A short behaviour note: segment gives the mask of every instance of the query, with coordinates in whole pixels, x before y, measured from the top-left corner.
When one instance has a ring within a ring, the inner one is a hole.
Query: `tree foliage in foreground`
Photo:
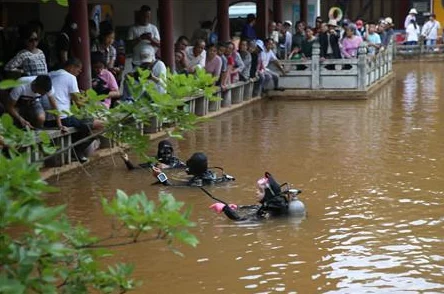
[[[157,201],[148,198],[144,192],[128,195],[119,189],[113,199],[103,198],[102,203],[105,214],[110,217],[110,234],[105,236],[93,236],[87,227],[77,224],[73,224],[65,214],[65,205],[55,206],[47,206],[43,195],[57,191],[40,178],[39,164],[29,164],[27,155],[20,152],[25,145],[51,155],[55,150],[45,132],[37,134],[30,130],[22,130],[15,127],[10,115],[3,115],[0,120],[0,144],[9,148],[0,155],[0,293],[86,293],[94,290],[103,293],[124,293],[136,286],[137,282],[131,279],[132,265],[120,264],[106,266],[100,263],[101,259],[112,255],[109,248],[156,240],[163,240],[176,252],[172,246],[174,240],[193,246],[198,245],[198,239],[187,230],[195,224],[190,221],[190,209],[184,209],[184,203],[176,201],[172,194],[160,193]],[[113,109],[107,110],[98,101],[104,98],[89,90],[83,97],[83,107],[74,106],[70,112],[80,116],[92,116],[106,121],[105,135],[121,143],[127,143],[142,155],[147,149],[148,140],[142,135],[138,127],[142,124],[149,124],[154,116],[161,121],[171,121],[177,128],[170,134],[179,135],[181,131],[191,129],[198,119],[188,112],[183,98],[203,93],[210,100],[214,90],[212,77],[200,71],[196,76],[170,75],[164,81],[167,93],[158,93],[149,81],[149,72],[140,72],[140,83],[130,79],[130,87],[136,100],[134,104],[122,104]],[[11,81],[1,81],[0,88],[7,88],[17,85]]]

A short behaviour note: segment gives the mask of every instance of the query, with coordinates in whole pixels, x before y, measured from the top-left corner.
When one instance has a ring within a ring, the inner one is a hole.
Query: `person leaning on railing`
[[[222,67],[222,60],[217,54],[217,46],[214,44],[210,44],[207,49],[207,54],[206,58],[205,71],[210,74],[219,81]]]
[[[105,107],[110,108],[113,102],[121,97],[121,95],[117,81],[115,77],[106,67],[106,61],[104,55],[100,52],[92,52],[91,55],[92,83],[92,88],[100,95],[107,95],[107,98],[102,102]]]
[[[310,59],[312,56],[312,50],[314,42],[318,39],[314,36],[314,32],[313,28],[309,27],[307,27],[305,31],[305,39],[302,41],[301,48],[302,57],[305,59]]]
[[[235,44],[232,42],[228,42],[227,49],[225,54],[227,58],[229,67],[231,65],[232,65],[230,73],[231,83],[235,83],[239,81],[240,77],[240,73],[244,70],[245,66],[241,57],[237,51],[236,48]]]
[[[206,44],[204,40],[200,39],[196,40],[193,46],[188,46],[185,50],[186,56],[188,60],[188,65],[187,72],[191,73],[195,73],[195,72],[197,68],[201,68],[201,69],[205,68],[206,56],[206,52],[205,48]]]
[[[432,46],[436,46],[437,42],[437,40],[441,38],[442,37],[438,34],[441,30],[441,28],[440,23],[436,20],[436,16],[435,14],[431,14],[428,21],[423,26],[421,35],[425,38],[426,42],[426,46],[427,46],[432,50],[433,50]]]
[[[241,82],[242,81],[247,81],[250,79],[250,75],[252,59],[251,54],[248,50],[248,46],[249,40],[241,40],[240,44],[239,45],[239,54],[242,59],[244,66],[243,70],[239,73]]]
[[[372,56],[376,55],[382,44],[380,35],[376,32],[376,24],[373,22],[369,22],[367,31],[364,36],[365,41],[366,40],[368,48],[368,55]]]
[[[73,143],[90,135],[93,130],[99,130],[103,129],[103,122],[99,120],[91,118],[78,119],[77,117],[66,114],[70,111],[71,105],[74,103],[82,107],[82,102],[80,96],[80,92],[77,81],[77,76],[82,72],[82,63],[79,59],[71,58],[65,63],[64,68],[59,70],[50,72],[49,75],[53,84],[54,96],[57,102],[57,109],[60,114],[61,122],[64,127],[73,127],[77,129],[77,132],[72,135]],[[92,140],[90,140],[75,147],[76,157],[82,163],[87,161],[85,150],[91,144]],[[47,128],[57,127],[57,123],[52,113],[46,113],[47,118],[44,125]],[[48,110],[48,103],[46,99],[43,99],[42,103],[45,109]]]
[[[265,49],[263,42],[257,39],[257,45],[261,50],[260,57],[261,63],[259,67],[260,72],[264,75],[264,84],[262,85],[263,89],[261,90],[266,91],[266,89],[264,88],[268,81],[273,80],[274,90],[282,91],[284,89],[279,86],[279,74],[270,69],[269,66],[271,64],[275,65],[281,72],[284,76],[286,73],[284,68],[272,50],[274,44],[273,40],[269,38],[265,40]]]
[[[340,35],[337,30],[338,28],[336,20],[330,20],[328,23],[328,29],[326,32],[322,32],[319,36],[320,50],[320,56],[321,60],[330,59],[340,59],[341,55],[339,45],[339,39]]]
[[[40,76],[22,77],[18,81],[23,83],[23,84],[12,89],[9,94],[3,102],[6,106],[6,110],[13,118],[18,126],[32,128],[42,128],[45,121],[45,112],[42,103],[42,99],[47,96],[49,107],[52,109],[57,109],[57,104],[54,95],[54,89],[50,77],[47,75],[38,75]],[[56,114],[55,121],[57,122],[57,126],[63,131],[64,129],[59,116]]]
[[[341,48],[342,56],[347,59],[356,58],[357,58],[357,55],[360,44],[363,42],[362,38],[356,35],[352,25],[350,26],[345,29],[345,33],[344,37],[341,41]]]

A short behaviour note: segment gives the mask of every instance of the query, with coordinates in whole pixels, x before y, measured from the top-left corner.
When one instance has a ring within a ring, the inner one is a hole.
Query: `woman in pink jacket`
[[[356,35],[355,33],[355,29],[352,27],[347,27],[345,30],[345,34],[343,39],[341,41],[341,50],[343,57],[344,58],[349,59],[353,58],[357,58],[359,46],[363,41],[361,37]]]

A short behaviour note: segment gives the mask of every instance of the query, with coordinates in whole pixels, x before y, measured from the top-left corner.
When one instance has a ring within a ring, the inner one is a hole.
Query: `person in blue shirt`
[[[369,22],[368,32],[365,36],[365,40],[367,41],[368,49],[368,54],[371,55],[376,55],[382,44],[380,36],[376,31],[376,24],[373,22]]]
[[[247,17],[247,21],[243,28],[241,36],[242,39],[256,40],[257,38],[256,32],[254,27],[256,22],[256,16],[253,14],[248,14]]]

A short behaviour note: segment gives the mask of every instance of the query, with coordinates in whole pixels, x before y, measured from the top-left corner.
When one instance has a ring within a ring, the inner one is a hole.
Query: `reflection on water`
[[[176,197],[193,206],[193,217],[198,226],[193,230],[202,243],[195,249],[179,246],[185,257],[181,258],[169,252],[161,241],[121,248],[115,260],[136,263],[136,278],[144,281],[144,286],[136,293],[273,293],[444,293],[444,238],[443,193],[444,161],[441,155],[443,148],[443,103],[440,98],[443,75],[438,64],[403,64],[396,67],[397,80],[382,89],[367,101],[263,101],[215,119],[186,136],[186,140],[176,143],[178,155],[184,159],[195,151],[205,151],[209,156],[211,165],[222,166],[238,180],[226,186],[210,188],[216,196],[237,204],[248,204],[254,201],[254,183],[267,169],[281,182],[288,181],[304,191],[301,197],[308,209],[308,217],[303,220],[274,220],[257,224],[236,224],[207,209],[212,201],[197,189],[170,188]],[[59,199],[53,200],[67,203],[70,216],[75,220],[91,225],[95,232],[105,232],[110,226],[101,213],[99,199],[102,194],[109,198],[118,187],[130,193],[144,190],[151,197],[156,197],[159,186],[150,186],[151,176],[145,171],[127,172],[117,157],[115,167],[111,158],[89,168],[90,178],[80,171],[62,176],[57,184],[63,188]]]

